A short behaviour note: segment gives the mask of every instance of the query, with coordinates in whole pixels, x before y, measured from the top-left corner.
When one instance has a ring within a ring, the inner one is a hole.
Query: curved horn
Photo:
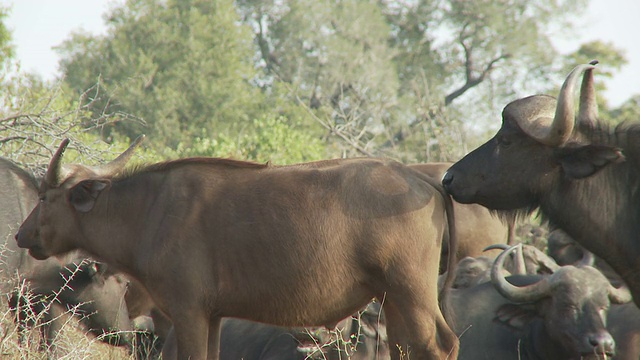
[[[579,124],[589,125],[593,126],[594,125],[598,115],[598,109],[595,92],[593,73],[593,68],[586,70],[583,77],[580,93],[580,98],[578,119],[577,120]],[[594,66],[599,63],[597,60],[592,60],[589,64]]]
[[[517,275],[526,275],[527,271],[525,263],[523,245],[519,244],[520,246],[517,247],[515,251],[515,255],[513,269],[512,274]]]
[[[99,176],[113,176],[124,168],[133,155],[135,151],[140,145],[145,138],[145,135],[141,135],[131,144],[127,150],[126,150],[115,159],[108,163],[103,165],[90,168]]]
[[[501,295],[510,300],[519,303],[530,302],[535,301],[549,294],[551,286],[547,276],[538,282],[527,286],[521,287],[515,286],[508,282],[505,278],[502,271],[505,259],[508,254],[516,250],[517,247],[522,247],[522,244],[518,244],[502,252],[495,261],[491,270],[491,279],[496,289]]]
[[[613,285],[609,285],[609,298],[612,303],[619,304],[629,303],[632,299],[631,293],[628,288],[624,285],[616,289]]]
[[[575,121],[574,97],[576,85],[579,77],[584,71],[593,69],[595,67],[590,64],[580,64],[573,69],[567,77],[561,88],[558,98],[558,102],[553,122],[549,130],[549,135],[548,139],[556,144],[562,144],[568,139],[572,132]]]
[[[527,272],[524,258],[524,254],[522,246],[519,246],[516,250],[514,261],[512,274],[517,275],[525,275]],[[494,244],[488,246],[483,249],[483,251],[494,250],[500,249],[504,251],[510,248],[507,244]],[[520,245],[522,244],[517,244]]]
[[[544,114],[531,118],[518,119],[518,124],[523,131],[533,138],[542,143],[547,145],[554,146],[562,144],[568,140],[572,133],[575,122],[575,112],[573,100],[574,91],[580,75],[585,71],[595,67],[589,64],[582,64],[575,67],[568,75],[561,88],[557,101],[554,117],[549,125],[549,118]],[[550,101],[545,101],[544,96],[535,96],[528,98],[529,106],[549,106]],[[543,109],[532,112],[537,115]],[[539,105],[535,104],[540,101]]]
[[[46,186],[54,187],[58,185],[59,174],[61,166],[62,157],[70,141],[67,137],[62,142],[50,161],[47,171],[44,177],[42,185],[48,185]]]
[[[483,252],[491,250],[503,250],[503,251],[509,248],[510,247],[506,244],[503,244],[499,243],[497,244],[493,244],[488,246],[483,249]]]

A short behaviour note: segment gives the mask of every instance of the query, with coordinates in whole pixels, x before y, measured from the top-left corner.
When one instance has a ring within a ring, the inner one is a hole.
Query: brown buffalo
[[[632,291],[636,304],[640,306],[640,249],[637,236],[640,230],[640,122],[627,122],[613,127],[597,118],[597,107],[593,82],[593,64],[577,66],[564,81],[558,100],[550,96],[536,95],[513,101],[504,108],[502,127],[494,137],[451,167],[443,179],[443,184],[456,200],[463,203],[478,203],[492,209],[532,211],[539,208],[554,228],[560,228],[588,250],[605,260],[623,279]],[[583,72],[578,115],[574,116],[574,90]]]
[[[270,360],[302,360],[309,359],[338,360],[347,358],[351,360],[381,360],[389,358],[389,349],[385,323],[383,318],[380,303],[372,302],[363,310],[340,321],[334,330],[329,330],[323,327],[315,328],[286,328],[239,319],[228,318],[223,320],[221,329],[220,352],[220,359]],[[170,320],[156,308],[148,294],[139,282],[131,281],[125,297],[130,316],[137,320],[144,318],[144,325],[138,325],[136,329],[145,330],[136,340],[143,345],[138,358],[156,358],[162,349],[163,360],[175,359],[177,352],[175,334]]]
[[[454,201],[458,251],[457,256],[458,260],[468,257],[488,256],[493,258],[501,252],[496,250],[488,253],[483,250],[488,246],[499,243],[508,244],[512,244],[514,236],[513,232],[514,226],[514,219],[509,217],[506,213],[502,216],[504,220],[499,218],[496,213],[491,213],[487,208],[476,204],[462,204]],[[448,162],[434,162],[408,165],[413,169],[425,174],[439,181],[441,180],[445,173],[453,164]],[[443,246],[441,260],[441,273],[447,269],[448,247],[445,242]]]
[[[438,306],[437,278],[440,248],[447,231],[455,233],[451,212],[445,210],[450,200],[432,179],[396,162],[377,159],[343,159],[280,167],[218,158],[191,158],[161,163],[126,171],[122,170],[139,141],[106,167],[93,168],[77,165],[61,168],[61,155],[69,142],[65,141],[54,155],[41,186],[40,203],[22,225],[16,239],[32,256],[42,259],[79,248],[119,268],[143,284],[158,307],[170,317],[175,328],[179,359],[218,359],[221,317],[234,317],[285,326],[333,326],[368,303],[373,298],[384,299],[390,347],[411,354],[412,359],[443,359],[457,356],[458,340],[447,324]],[[400,359],[400,353],[394,350],[391,358]]]
[[[0,158],[0,239],[2,243],[2,250],[0,254],[0,290],[14,312],[22,338],[26,335],[25,330],[33,326],[38,326],[42,336],[42,346],[52,350],[54,345],[53,341],[66,320],[60,316],[69,311],[79,319],[84,328],[104,341],[116,345],[131,346],[131,333],[126,308],[123,301],[127,280],[121,276],[105,272],[105,266],[78,252],[72,252],[58,259],[37,260],[29,256],[25,250],[17,248],[13,235],[18,226],[38,203],[38,186],[34,177],[8,159]]]

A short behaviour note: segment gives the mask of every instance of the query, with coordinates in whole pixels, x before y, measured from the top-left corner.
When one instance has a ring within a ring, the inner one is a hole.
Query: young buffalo
[[[40,189],[40,203],[25,221],[16,236],[19,246],[27,248],[32,256],[42,259],[79,248],[117,267],[142,283],[156,304],[171,320],[176,330],[178,359],[218,359],[221,317],[233,317],[284,326],[333,326],[365,305],[374,297],[384,302],[389,341],[393,359],[400,359],[399,348],[414,360],[457,358],[458,340],[447,324],[438,306],[437,278],[440,250],[444,236],[453,229],[451,201],[432,179],[396,162],[377,159],[343,159],[280,167],[218,158],[189,158],[152,165],[127,172],[121,171],[139,141],[105,168],[91,168],[75,164],[61,169],[61,156],[67,144],[66,140],[53,157]]]

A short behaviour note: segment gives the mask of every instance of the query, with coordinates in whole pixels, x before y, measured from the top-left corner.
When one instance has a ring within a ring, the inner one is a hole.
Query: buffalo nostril
[[[446,187],[452,183],[453,181],[453,174],[449,173],[451,172],[446,172],[443,177],[442,180],[442,185]]]
[[[603,333],[593,334],[589,335],[588,340],[589,344],[598,352],[612,353],[615,349],[615,342],[612,336],[607,332]]]

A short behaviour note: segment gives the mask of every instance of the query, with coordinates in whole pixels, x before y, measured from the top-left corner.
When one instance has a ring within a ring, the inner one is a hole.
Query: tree
[[[253,131],[256,119],[283,117],[291,128],[308,131],[314,138],[321,136],[334,156],[375,155],[390,156],[406,161],[452,160],[461,156],[468,141],[467,135],[485,131],[489,117],[493,124],[502,107],[513,98],[548,89],[565,71],[563,59],[552,47],[552,34],[559,29],[567,32],[586,0],[568,1],[485,0],[347,1],[320,3],[309,0],[247,0],[187,1],[131,0],[108,13],[109,33],[106,37],[84,37],[77,34],[62,47],[66,80],[78,94],[99,79],[93,109],[136,114],[148,124],[147,131],[128,122],[116,125],[113,130],[132,136],[143,131],[151,134],[154,142],[174,148],[179,144],[186,146],[197,137],[217,138],[221,134],[232,138]]]
[[[561,69],[554,64],[560,56],[552,46],[551,37],[554,28],[562,28],[564,32],[572,29],[570,21],[579,11],[586,1],[552,1],[532,2],[524,0],[497,1],[493,0],[472,1],[458,0],[439,1],[421,0],[400,7],[394,1],[382,1],[393,32],[391,39],[396,55],[395,60],[398,68],[404,100],[418,110],[413,118],[407,118],[408,125],[394,134],[393,139],[407,140],[414,128],[427,121],[439,118],[438,113],[447,113],[455,126],[464,126],[467,130],[484,128],[489,114],[492,120],[502,107],[525,89],[527,94],[538,90]],[[438,146],[445,149],[455,138],[443,137]]]
[[[318,3],[304,0],[274,1],[243,0],[238,2],[244,21],[254,29],[257,52],[264,67],[266,84],[282,81],[289,84],[293,96],[308,105],[331,133],[344,141],[348,153],[393,155],[407,161],[434,160],[457,156],[447,148],[461,137],[457,134],[464,121],[456,115],[462,110],[473,119],[495,111],[494,103],[504,104],[506,99],[532,79],[550,79],[558,70],[553,63],[559,56],[553,49],[549,33],[555,25],[570,29],[569,21],[586,1],[555,1],[531,2],[524,0],[497,1],[423,0],[408,2],[384,1],[370,1]],[[427,150],[416,152],[416,147],[427,139],[435,139]]]
[[[617,123],[619,122],[630,121],[635,122],[640,121],[640,94],[636,94],[631,97],[618,108],[613,110],[609,111],[609,115],[613,121]]]
[[[262,104],[260,89],[251,84],[255,74],[252,63],[251,36],[246,27],[239,25],[232,0],[206,1],[202,0],[180,1],[131,0],[113,9],[107,16],[108,35],[95,37],[76,34],[61,46],[62,66],[66,81],[76,94],[84,92],[92,83],[99,81],[99,90],[94,108],[117,112],[121,111],[139,116],[148,125],[143,128],[129,124],[120,125],[114,129],[132,137],[144,131],[148,133],[155,144],[174,147],[204,132],[209,136],[222,132],[236,130],[245,126],[260,113]]]
[[[180,143],[172,156],[211,156],[240,159],[261,162],[271,162],[278,165],[298,163],[323,159],[326,150],[320,139],[314,137],[297,126],[292,126],[291,121],[283,117],[275,117],[265,116],[252,121],[252,131],[239,134],[234,137],[221,133],[214,138],[203,136],[196,137],[190,146],[186,147]]]
[[[15,55],[15,51],[12,43],[11,42],[12,37],[11,32],[6,26],[6,20],[9,15],[9,8],[0,5],[0,71],[3,75],[7,73],[7,66],[9,66]]]
[[[110,157],[123,151],[129,143],[129,139],[124,137],[113,138],[110,145],[101,140],[100,136],[90,130],[100,130],[116,121],[131,120],[130,116],[102,111],[95,112],[91,110],[94,104],[94,87],[74,97],[68,96],[69,91],[57,82],[45,82],[39,76],[22,71],[19,63],[15,60],[12,35],[5,25],[9,10],[5,8],[0,9],[0,156],[10,159],[38,175],[42,175],[53,153],[63,139],[68,138],[72,140],[70,147],[73,151],[66,157],[72,161],[77,160],[90,164],[101,163],[103,157]]]
[[[309,0],[270,2],[250,0],[238,2],[244,21],[254,28],[258,56],[263,65],[265,84],[283,87],[289,90],[289,101],[298,101],[306,106],[314,119],[324,127],[330,141],[335,134],[340,141],[334,144],[346,155],[372,155],[377,153],[374,138],[385,130],[384,124],[394,117],[393,113],[397,111],[398,79],[392,62],[393,54],[387,42],[390,30],[380,9],[375,2],[361,1],[318,2]]]

